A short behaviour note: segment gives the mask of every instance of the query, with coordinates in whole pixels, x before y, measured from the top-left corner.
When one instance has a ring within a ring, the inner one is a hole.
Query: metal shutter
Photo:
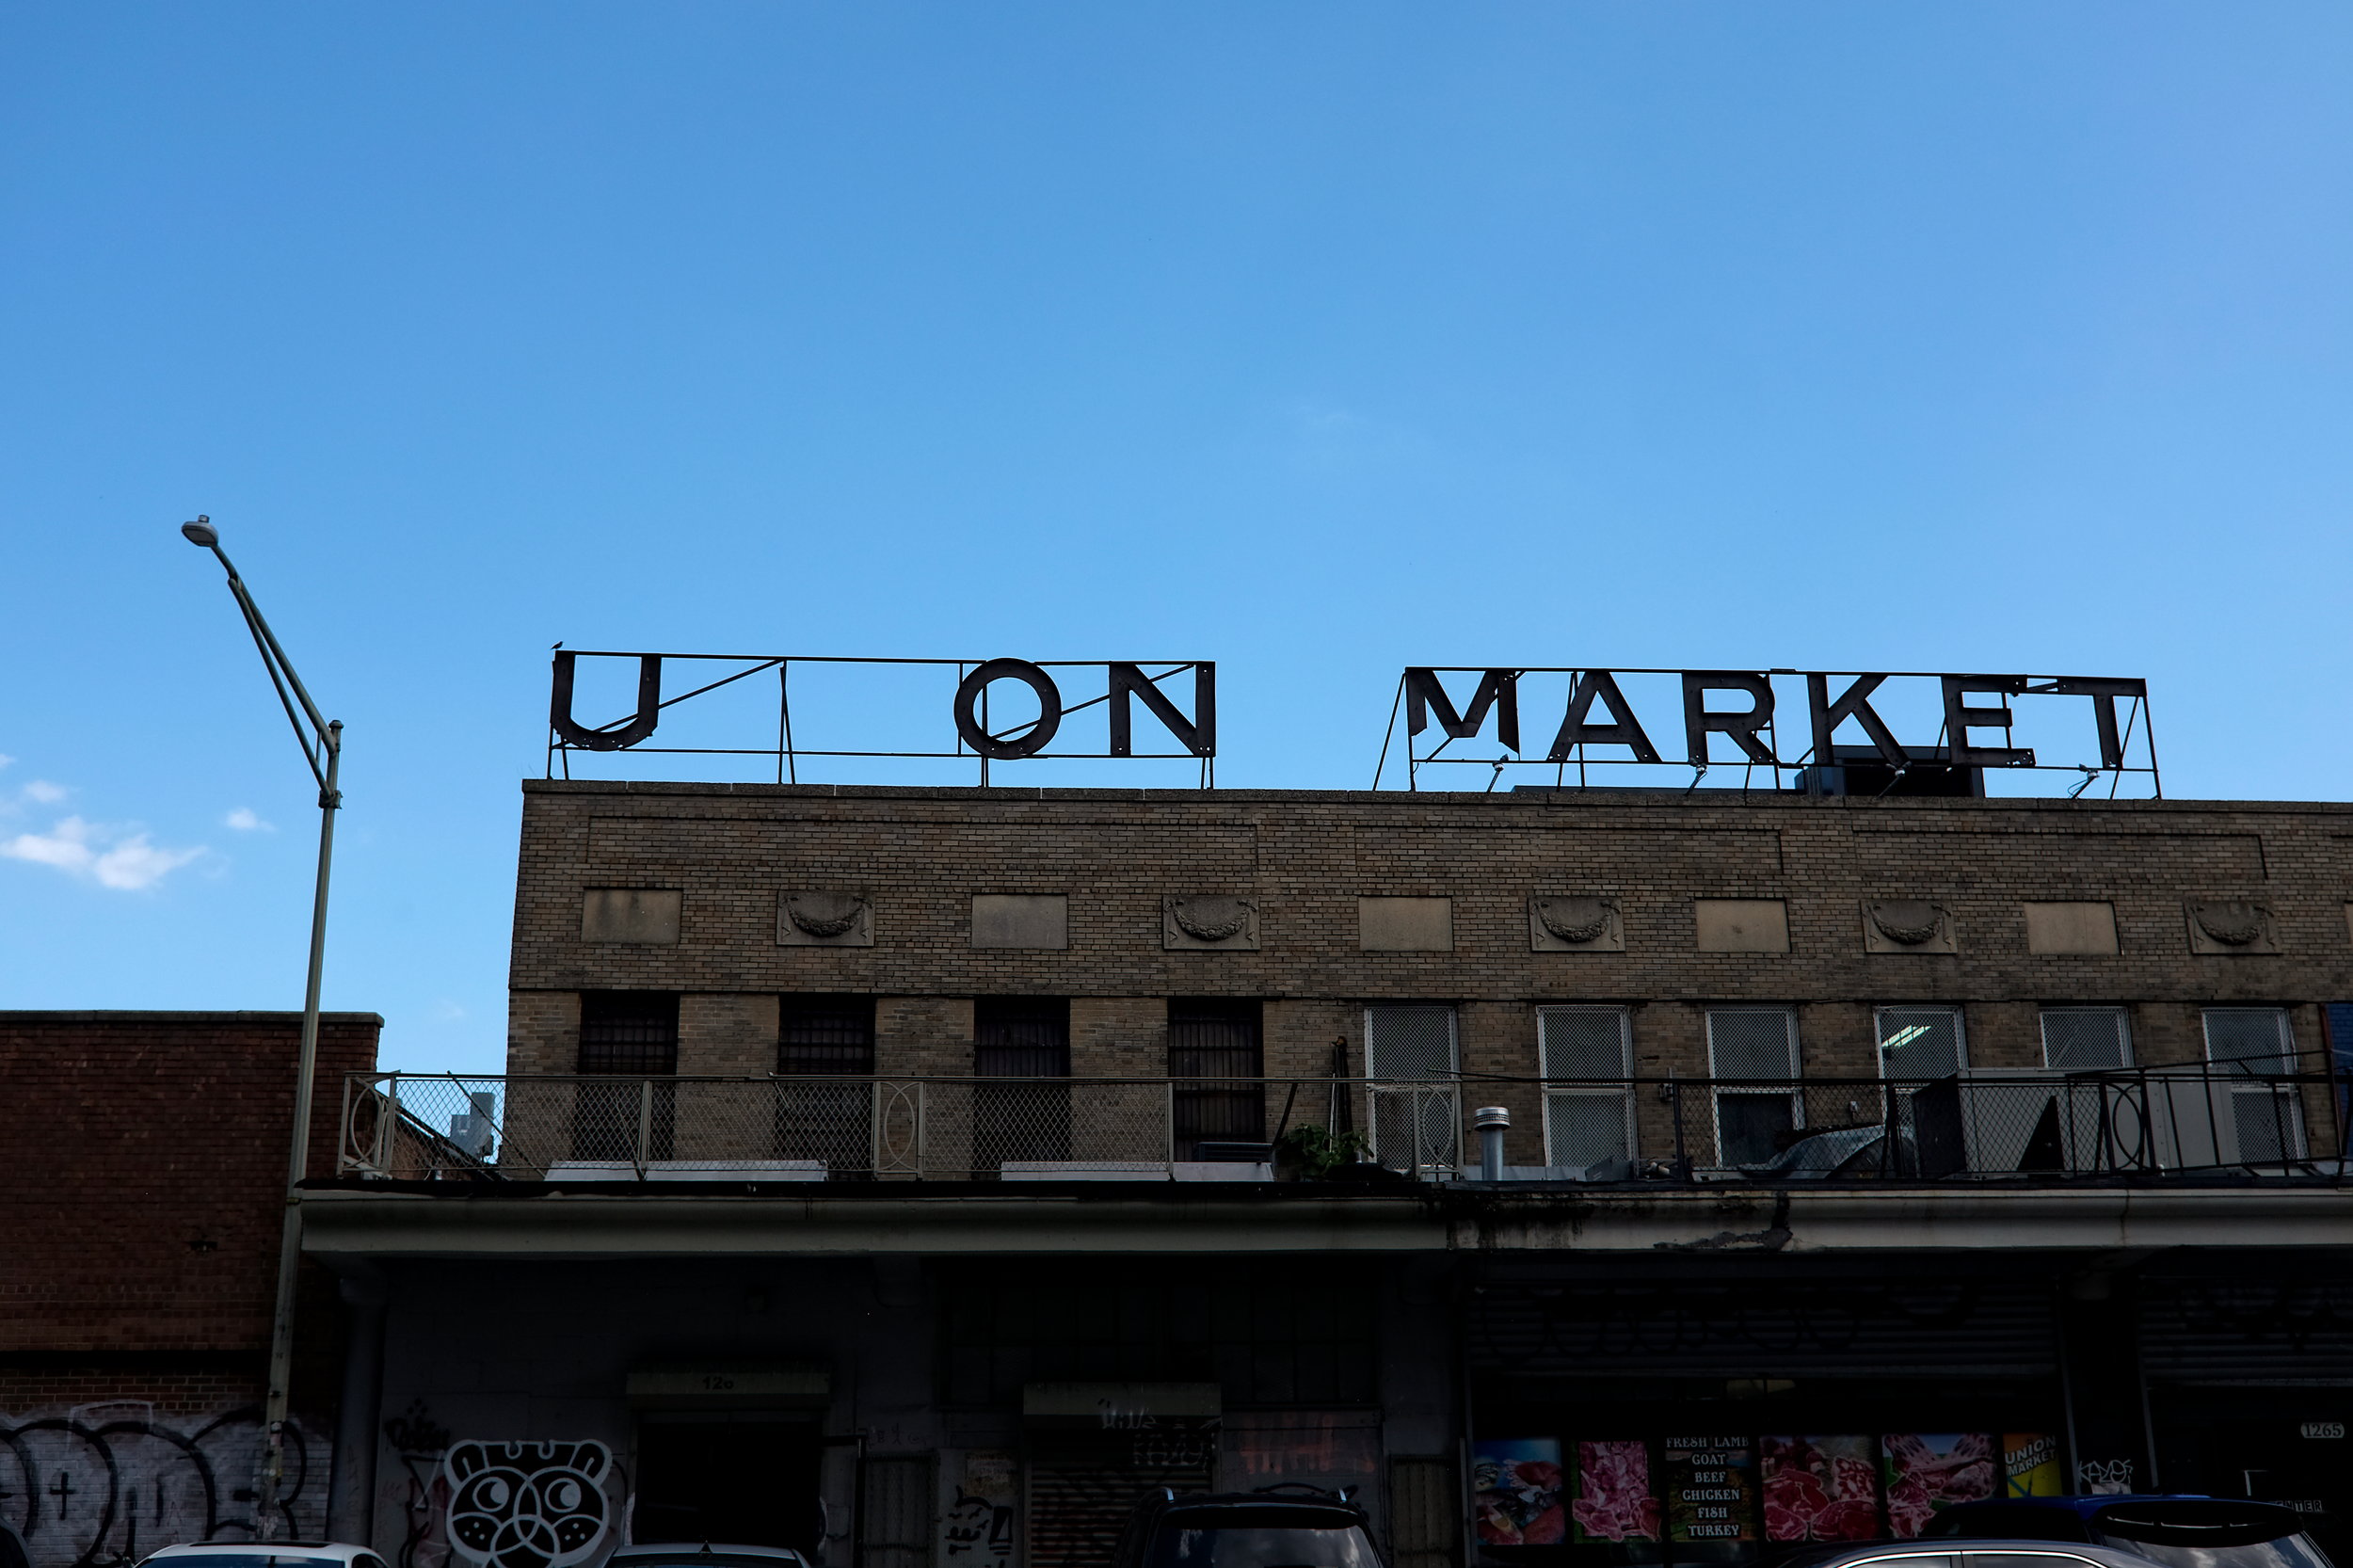
[[[1448,1456],[1400,1456],[1391,1461],[1389,1492],[1390,1556],[1395,1568],[1451,1568],[1460,1556],[1465,1512],[1455,1463]]]
[[[923,1456],[872,1456],[861,1461],[859,1479],[859,1556],[866,1568],[930,1568],[935,1523],[935,1457]]]
[[[1028,1568],[1099,1568],[1112,1558],[1124,1527],[1139,1499],[1162,1487],[1181,1493],[1210,1491],[1216,1439],[1208,1433],[1150,1432],[1039,1435],[1033,1442],[1028,1468]]]

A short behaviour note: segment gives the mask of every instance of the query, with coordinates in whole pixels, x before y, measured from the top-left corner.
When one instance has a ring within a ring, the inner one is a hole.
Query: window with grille
[[[652,1079],[677,1073],[680,998],[673,992],[582,992],[577,1071],[584,1076]],[[674,1157],[676,1092],[674,1083],[581,1083],[574,1091],[571,1157],[575,1160],[648,1161]]]
[[[972,1141],[976,1176],[992,1176],[1007,1161],[1060,1161],[1071,1159],[1072,1125],[1071,1089],[1065,1082],[1010,1082],[974,1086]],[[985,1079],[1066,1080],[1072,1072],[1067,999],[998,998],[975,999],[975,1077]]]
[[[782,998],[776,1071],[779,1075],[851,1077],[871,1076],[874,1069],[874,1005],[872,998],[836,995],[800,995]]]
[[[1545,1159],[1550,1165],[1586,1167],[1611,1160],[1630,1160],[1633,1150],[1634,1101],[1631,1083],[1630,1014],[1623,1007],[1577,1006],[1538,1008],[1539,1057],[1544,1079]]]
[[[582,993],[580,1043],[577,1070],[582,1074],[664,1075],[676,1073],[679,1032],[679,997],[674,993],[594,991]]]
[[[1201,1142],[1264,1142],[1265,1108],[1260,1003],[1255,999],[1176,999],[1168,1002],[1168,1076],[1178,1082],[1173,1094],[1176,1160],[1196,1160]]]
[[[1708,1009],[1706,1022],[1711,1074],[1717,1084],[1714,1095],[1719,1164],[1727,1167],[1766,1161],[1787,1146],[1790,1134],[1804,1126],[1802,1096],[1794,1086],[1798,1076],[1798,1043],[1794,1010],[1785,1007],[1728,1007]]]
[[[1456,1010],[1450,1005],[1406,1004],[1369,1007],[1365,1016],[1371,1136],[1375,1160],[1395,1169],[1431,1173],[1449,1171],[1458,1164],[1461,1127]]]
[[[2132,1049],[2127,1010],[2118,1007],[2059,1007],[2043,1009],[2040,1016],[2045,1065],[2058,1071],[2087,1071],[2131,1066]]]
[[[1888,1079],[1924,1081],[1953,1076],[1967,1065],[1962,1013],[1958,1007],[1904,1005],[1877,1008],[1875,1021],[1883,1076]]]
[[[2296,1071],[2295,1041],[2287,1009],[2273,1007],[2206,1008],[2203,1022],[2207,1059],[2229,1075],[2228,1105],[2238,1164],[2261,1164],[2302,1158],[2304,1142],[2300,1108],[2294,1084],[2272,1080]]]

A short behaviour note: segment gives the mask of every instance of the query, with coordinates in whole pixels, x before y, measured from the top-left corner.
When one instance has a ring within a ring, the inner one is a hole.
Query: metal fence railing
[[[1496,1103],[1513,1111],[1513,1179],[1600,1182],[1625,1180],[2046,1179],[2210,1172],[2344,1177],[2345,1098],[2334,1077],[2283,1060],[2072,1072],[1973,1068],[1939,1079],[1245,1079],[350,1075],[345,1081],[338,1167],[343,1174],[401,1180],[460,1176],[531,1181],[820,1180],[1263,1179],[1365,1161],[1430,1181],[1479,1173],[1470,1110]],[[1200,1136],[1202,1097],[1215,1099],[1217,1139]],[[1293,1132],[1279,1161],[1273,1142]]]

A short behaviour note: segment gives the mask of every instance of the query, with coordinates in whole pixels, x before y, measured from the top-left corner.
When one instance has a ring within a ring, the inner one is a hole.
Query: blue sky
[[[389,1063],[483,1070],[500,1060],[519,779],[541,770],[549,646],[989,657],[1209,657],[1220,661],[1224,784],[1361,786],[1405,663],[2019,670],[2147,675],[2173,795],[2342,797],[2353,379],[2353,11],[2339,4],[1507,4],[255,5],[0,8],[0,1007],[297,1006],[314,821],[306,776],[216,573],[174,530],[209,512],[323,705],[351,727],[327,1000],[387,1014]],[[1181,771],[1031,764],[1000,781],[1181,782]],[[936,734],[941,705],[923,695],[839,721]]]

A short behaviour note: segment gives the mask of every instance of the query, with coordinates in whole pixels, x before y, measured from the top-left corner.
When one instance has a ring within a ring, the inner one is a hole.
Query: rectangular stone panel
[[[1451,898],[1374,896],[1358,898],[1360,949],[1367,951],[1449,951],[1453,947]]]
[[[581,934],[583,941],[646,944],[677,944],[680,938],[682,893],[676,889],[627,888],[591,888],[584,894]]]
[[[971,909],[971,943],[972,947],[1043,950],[1063,950],[1068,947],[1067,894],[975,894]]]
[[[1785,901],[1777,899],[1702,899],[1694,901],[1695,936],[1700,952],[1786,953],[1790,951]]]
[[[2059,955],[2116,955],[2121,950],[2113,904],[2105,901],[2029,901],[2023,904],[2029,953]]]

